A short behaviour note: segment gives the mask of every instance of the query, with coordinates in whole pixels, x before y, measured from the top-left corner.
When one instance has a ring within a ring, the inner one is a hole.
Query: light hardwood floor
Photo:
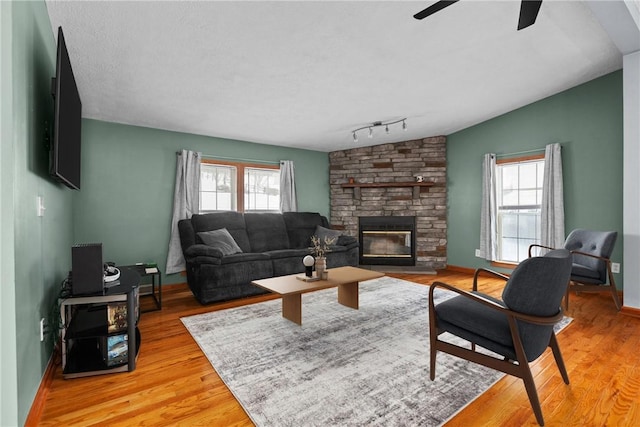
[[[46,399],[39,426],[86,426],[97,425],[120,426],[162,425],[249,426],[253,425],[242,408],[224,384],[180,321],[181,317],[275,298],[266,296],[206,306],[197,303],[186,286],[175,285],[163,288],[163,311],[143,314],[139,325],[143,340],[135,372],[64,380],[58,364],[52,386]],[[568,314],[575,319],[558,337],[571,382],[569,386],[563,383],[549,350],[532,365],[545,419],[547,426],[640,426],[640,319],[616,312],[611,296],[604,294],[572,295]],[[506,376],[447,423],[447,426],[532,426],[537,425],[521,380]],[[427,285],[436,280],[446,282],[464,289],[471,289],[471,275],[443,270],[436,275],[416,275],[394,274],[388,275]],[[500,281],[482,277],[480,290],[500,296]]]

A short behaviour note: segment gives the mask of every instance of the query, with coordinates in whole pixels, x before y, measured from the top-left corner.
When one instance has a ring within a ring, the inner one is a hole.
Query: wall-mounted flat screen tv
[[[50,175],[70,188],[79,190],[81,181],[81,127],[82,105],[65,42],[62,27],[58,28],[56,74],[52,81],[52,93],[54,100],[54,113],[53,138],[50,150]]]

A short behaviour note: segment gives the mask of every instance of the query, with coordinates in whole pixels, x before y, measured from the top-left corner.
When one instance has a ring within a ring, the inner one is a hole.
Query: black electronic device
[[[102,243],[93,243],[91,244],[80,244],[72,246],[72,282],[71,291],[73,296],[90,295],[103,294],[104,274],[102,254]]]
[[[58,31],[56,70],[56,75],[52,80],[52,95],[54,99],[54,118],[52,143],[50,147],[50,175],[60,182],[72,189],[80,190],[81,174],[81,127],[82,105],[61,26]]]

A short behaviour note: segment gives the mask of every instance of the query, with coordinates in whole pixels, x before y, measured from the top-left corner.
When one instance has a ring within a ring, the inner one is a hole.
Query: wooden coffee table
[[[253,284],[282,296],[282,313],[283,317],[297,324],[302,325],[302,294],[328,288],[338,287],[338,302],[343,305],[355,309],[359,309],[359,295],[358,288],[359,282],[383,277],[384,273],[348,266],[329,269],[328,279],[306,282],[297,278],[301,274],[296,274],[252,281]]]

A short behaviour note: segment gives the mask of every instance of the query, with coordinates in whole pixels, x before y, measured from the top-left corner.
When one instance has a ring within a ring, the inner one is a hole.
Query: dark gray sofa
[[[326,218],[317,213],[288,212],[284,213],[243,213],[226,211],[204,214],[194,214],[192,218],[179,221],[179,229],[183,254],[186,262],[187,282],[196,299],[203,304],[267,293],[268,292],[250,283],[254,280],[304,272],[302,260],[309,253],[310,239],[316,232],[318,226],[328,228],[329,224]],[[341,235],[327,255],[327,268],[358,264],[358,243],[355,237]],[[205,244],[201,237],[208,237],[197,234],[226,228],[242,252],[225,255],[218,248]]]

